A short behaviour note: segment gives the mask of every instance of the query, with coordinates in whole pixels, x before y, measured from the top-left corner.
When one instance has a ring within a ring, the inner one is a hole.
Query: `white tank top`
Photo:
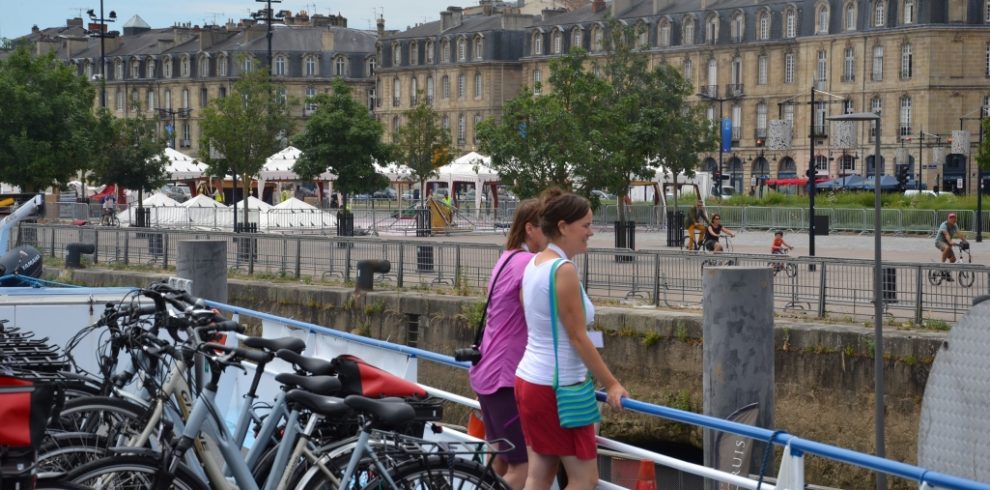
[[[516,371],[518,377],[530,383],[549,386],[553,384],[554,364],[554,345],[550,326],[549,281],[552,264],[558,259],[548,260],[536,266],[534,257],[525,268],[522,283],[522,297],[528,333],[526,349]],[[587,369],[569,341],[566,331],[558,319],[557,325],[559,368],[559,385],[564,386],[583,382],[587,374]],[[593,323],[595,310],[582,287],[582,296],[587,324]]]

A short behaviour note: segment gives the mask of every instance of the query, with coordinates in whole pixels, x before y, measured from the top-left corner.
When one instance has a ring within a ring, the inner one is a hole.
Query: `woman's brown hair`
[[[541,208],[539,199],[531,198],[519,202],[514,213],[513,221],[507,236],[506,250],[513,250],[521,248],[526,241],[526,224],[531,224],[535,226],[539,226],[539,221]]]
[[[549,189],[542,194],[541,229],[546,237],[551,240],[560,236],[559,222],[572,223],[586,216],[591,208],[590,202],[584,197],[557,189]]]

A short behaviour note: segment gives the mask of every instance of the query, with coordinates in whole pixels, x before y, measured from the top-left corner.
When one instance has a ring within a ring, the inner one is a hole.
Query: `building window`
[[[552,54],[560,54],[562,51],[562,40],[563,36],[561,31],[555,29],[552,34]]]
[[[715,87],[715,93],[717,93],[717,60],[714,58],[710,58],[707,64],[707,69],[706,84],[710,87]]]
[[[227,87],[223,86],[219,87],[218,97],[222,99],[226,97],[227,95]]]
[[[602,26],[597,25],[592,28],[591,51],[596,52],[602,51],[604,48],[604,32]]]
[[[481,114],[475,114],[473,122],[473,142],[476,146],[479,143],[478,128],[481,122],[482,122],[482,118]]]
[[[206,78],[210,76],[209,63],[209,58],[205,56],[200,58],[198,72],[198,76],[202,78]]]
[[[908,96],[903,96],[900,100],[900,113],[899,132],[899,136],[907,136],[911,135],[911,98]]]
[[[467,40],[463,37],[457,38],[457,60],[462,62],[467,60]]]
[[[767,103],[762,101],[757,104],[757,119],[756,124],[757,134],[757,138],[765,138],[767,133],[768,121],[768,108]]]
[[[883,81],[883,69],[884,51],[883,46],[875,46],[873,49],[873,59],[871,77],[873,81]]]
[[[850,47],[846,47],[844,55],[842,81],[847,82],[854,81],[855,77],[855,61],[854,48]]]
[[[987,117],[990,113],[990,96],[984,96],[983,99],[982,111],[981,112],[981,117]]]
[[[533,91],[534,95],[540,95],[542,91],[542,73],[540,68],[536,68],[533,72]]]
[[[377,90],[373,87],[368,89],[368,101],[367,99],[368,107],[367,105],[369,111],[373,111],[375,107]],[[283,93],[285,93],[284,91],[283,89]]]
[[[124,69],[123,62],[119,60],[114,62],[114,80],[123,80],[124,76]]]
[[[427,41],[425,48],[425,59],[427,64],[434,64],[434,43],[431,41]]]
[[[304,115],[309,115],[313,113],[316,109],[316,104],[314,100],[313,100],[317,94],[316,88],[312,86],[308,86],[305,90],[305,96]]]
[[[901,56],[900,79],[908,79],[912,78],[913,66],[913,61],[912,48],[911,44],[903,44],[901,52]]]
[[[285,76],[286,72],[286,60],[285,56],[281,55],[275,57],[274,63],[273,70],[275,76]]]
[[[764,11],[760,15],[758,21],[758,36],[759,40],[770,40],[770,14]]]
[[[693,62],[689,59],[685,59],[683,65],[683,72],[685,80],[690,83],[693,83]]]
[[[465,97],[466,85],[465,75],[459,74],[457,78],[457,95],[458,99],[462,99]]]
[[[782,105],[782,111],[781,118],[788,123],[792,129],[794,125],[794,110],[795,108],[793,103],[789,102]]]
[[[758,57],[757,64],[758,69],[757,84],[760,85],[768,85],[768,55],[762,54]]]
[[[154,90],[148,90],[147,95],[147,110],[152,111],[156,110],[157,108],[156,94]]]
[[[199,95],[199,108],[203,108],[207,107],[208,103],[208,89],[205,87],[201,87]]]
[[[797,24],[796,13],[793,8],[789,8],[785,13],[784,36],[786,38],[795,38],[796,34]]]
[[[188,89],[183,89],[182,92],[182,96],[181,103],[182,101],[181,109],[189,109],[190,107],[190,102],[189,93]]]
[[[820,90],[824,88],[825,83],[827,79],[827,69],[828,65],[827,54],[826,50],[819,50],[817,56],[816,72],[815,79]]]
[[[850,114],[854,112],[854,103],[852,99],[845,99],[843,102],[843,114]]]
[[[845,30],[850,31],[854,31],[856,28],[856,4],[852,2],[845,5],[845,14],[844,18],[845,26]]]
[[[670,36],[671,32],[670,27],[670,23],[665,19],[660,22],[658,29],[658,45],[661,47],[666,47],[670,46]]]
[[[370,77],[375,75],[376,67],[376,58],[374,57],[370,57],[366,60],[368,76]]]
[[[736,104],[732,106],[732,141],[740,141],[743,129],[742,122],[742,109],[740,105]]]
[[[140,79],[140,61],[135,59],[136,60],[131,60],[130,65],[130,77],[133,79]]]
[[[829,27],[829,11],[827,6],[823,5],[817,10],[817,20],[816,33],[829,33],[828,25]]]
[[[146,78],[155,78],[155,59],[148,59],[145,64],[146,74]]]
[[[394,43],[392,49],[392,66],[397,67],[401,65],[401,45],[398,43]]]
[[[441,43],[441,56],[440,63],[450,63],[450,45],[449,41],[445,39]]]
[[[880,0],[875,3],[874,9],[874,27],[881,27],[885,26],[885,5],[884,1]]]
[[[418,45],[416,41],[411,41],[408,48],[409,50],[409,64],[413,66],[417,65],[419,57],[418,54]]]
[[[115,111],[122,112],[124,107],[124,103],[125,97],[123,89],[115,89]]]
[[[433,102],[434,95],[435,93],[434,80],[431,75],[427,77],[426,84],[426,103],[430,106]]]
[[[904,12],[903,21],[904,24],[912,24],[916,21],[914,20],[915,12],[915,4],[914,0],[904,0],[903,8]]]
[[[418,99],[419,95],[418,90],[418,79],[414,76],[410,81],[410,95],[411,105],[414,106],[418,104]]]
[[[871,100],[871,112],[879,115],[882,111],[882,99],[878,96],[874,96]]]
[[[473,47],[473,58],[476,60],[482,60],[484,57],[484,42],[482,36],[478,36],[474,38]]]
[[[190,65],[190,60],[188,56],[181,57],[180,68],[180,72],[181,70],[180,76],[184,78],[190,77],[191,68]]]
[[[466,119],[463,114],[459,114],[458,116],[457,145],[464,145],[466,136]]]
[[[985,10],[984,8],[985,14],[985,21],[986,23],[990,23],[990,0],[987,0],[985,4]]]
[[[250,57],[245,57],[243,61],[242,71],[245,73],[250,73],[253,69],[253,59]]]
[[[684,19],[683,34],[682,45],[689,46],[694,44],[695,36],[695,28],[693,19],[689,17]]]
[[[577,47],[583,47],[583,32],[580,27],[576,27],[573,31],[572,38],[572,46]]]
[[[717,15],[713,15],[708,18],[706,25],[706,42],[710,44],[715,44],[718,40],[718,27],[719,19]]]
[[[400,120],[399,116],[394,116],[393,115],[391,127],[392,125],[393,138],[398,138],[398,135],[400,127]]]
[[[393,107],[399,107],[401,102],[401,80],[397,77],[393,79]]]
[[[985,75],[986,77],[990,77],[990,43],[988,43],[986,48],[985,63]]]
[[[538,31],[533,34],[532,41],[532,55],[543,55],[543,40],[541,32]]]
[[[316,56],[307,56],[305,62],[305,75],[309,77],[316,76],[318,75],[318,61]]]
[[[217,75],[223,77],[228,76],[228,62],[227,57],[222,55],[218,60],[218,71]]]
[[[334,67],[335,75],[339,77],[345,77],[347,72],[346,67],[346,59],[342,56],[338,56],[335,60]]]
[[[733,17],[732,22],[730,28],[730,35],[735,42],[742,42],[744,35],[744,31],[745,19],[744,15],[740,12]]]
[[[482,76],[480,72],[476,72],[474,78],[474,95],[475,99],[480,99],[482,96],[483,85],[482,80]]]
[[[191,136],[190,125],[187,123],[182,123],[182,134],[181,147],[191,147]]]
[[[172,109],[172,102],[171,91],[167,89],[164,93],[164,108],[168,109]]]
[[[449,78],[447,75],[443,75],[441,83],[441,95],[443,99],[448,99],[450,96],[450,89]]]
[[[792,53],[785,53],[784,58],[784,84],[790,84],[794,83],[795,65],[795,55]]]
[[[284,107],[287,103],[288,100],[287,95],[287,91],[286,87],[282,86],[276,89],[276,99],[279,105]]]

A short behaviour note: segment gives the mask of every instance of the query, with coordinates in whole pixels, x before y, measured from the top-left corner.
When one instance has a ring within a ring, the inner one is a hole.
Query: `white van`
[[[931,190],[925,190],[909,189],[904,192],[905,196],[909,197],[917,195],[926,196],[937,197],[939,194]]]

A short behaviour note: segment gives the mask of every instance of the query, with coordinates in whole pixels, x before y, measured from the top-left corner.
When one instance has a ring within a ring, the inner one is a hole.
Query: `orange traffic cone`
[[[653,461],[644,460],[640,462],[640,465],[637,480],[634,490],[657,490],[655,471],[655,465]]]
[[[485,439],[485,428],[477,410],[471,410],[469,414],[468,427],[467,425],[468,435],[481,439]]]

